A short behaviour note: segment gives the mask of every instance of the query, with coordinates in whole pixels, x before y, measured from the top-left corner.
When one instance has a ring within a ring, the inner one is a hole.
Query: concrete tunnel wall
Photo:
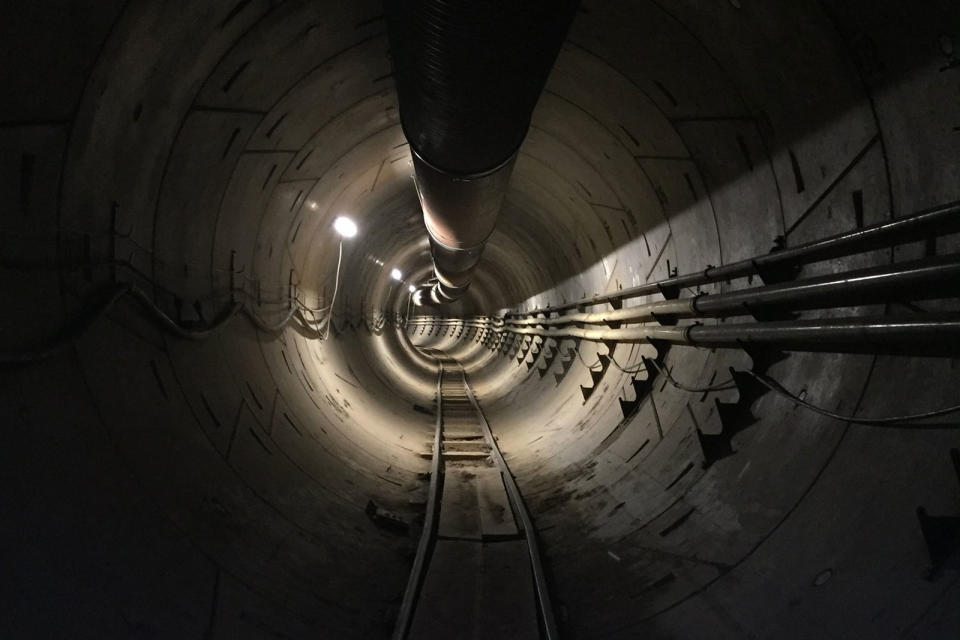
[[[316,308],[331,304],[338,246],[330,222],[344,212],[358,220],[360,235],[345,243],[334,325],[328,341],[293,327],[267,334],[239,316],[208,340],[190,341],[168,335],[125,299],[49,359],[2,369],[4,519],[1,629],[9,637],[385,637],[390,632],[410,566],[418,528],[404,535],[380,528],[364,513],[369,500],[414,522],[425,494],[423,448],[431,433],[435,372],[411,344],[445,349],[462,360],[536,520],[564,637],[949,637],[960,612],[956,571],[927,579],[929,556],[914,512],[957,515],[960,496],[947,451],[959,443],[950,430],[873,429],[820,418],[771,393],[752,405],[757,421],[733,438],[734,454],[705,466],[694,431],[717,432],[716,400],[737,402],[736,390],[690,394],[659,381],[629,416],[620,407],[634,399],[630,374],[611,366],[585,402],[580,388],[593,386],[589,368],[607,346],[566,342],[522,365],[466,338],[404,332],[375,322],[380,313],[406,313],[406,285],[428,275],[430,264],[395,99],[380,4],[249,0],[168,6],[145,2],[21,6],[6,13],[1,41],[6,94],[0,105],[3,350],[45,344],[116,278],[145,288],[162,308],[185,323],[210,321],[230,303],[229,286],[265,321],[282,319],[292,268],[299,295]],[[731,2],[584,2],[534,115],[501,216],[468,297],[445,311],[454,316],[542,306],[766,253],[779,235],[792,245],[959,198],[956,41],[960,16],[952,3]],[[873,416],[916,412],[952,403],[960,374],[955,359],[793,353],[770,367],[769,374],[822,407]],[[666,359],[676,378],[690,385],[712,384],[751,362],[743,352],[672,348]],[[804,269],[810,274],[955,251],[956,241],[913,244]],[[628,371],[651,346],[620,344],[613,356]],[[70,264],[126,259],[133,268]],[[734,282],[702,288],[712,293],[748,284]],[[387,276],[394,265],[406,275],[402,286]]]

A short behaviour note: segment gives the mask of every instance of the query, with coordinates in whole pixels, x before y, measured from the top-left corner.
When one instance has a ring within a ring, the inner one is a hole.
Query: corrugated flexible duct
[[[465,294],[499,214],[517,152],[529,128],[531,114],[566,35],[578,3],[573,1],[384,0],[403,130],[411,146],[415,179],[430,243],[437,283],[430,288],[429,301],[448,304]]]

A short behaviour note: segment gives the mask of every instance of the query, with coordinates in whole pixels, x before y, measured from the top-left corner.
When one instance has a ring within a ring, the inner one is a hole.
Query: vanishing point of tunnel
[[[0,28],[0,638],[593,639],[960,639],[960,4],[952,0],[410,0],[105,0],[3,3]]]

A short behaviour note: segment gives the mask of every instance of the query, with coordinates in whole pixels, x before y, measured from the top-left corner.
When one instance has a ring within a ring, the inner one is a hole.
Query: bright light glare
[[[390,274],[393,279],[398,281],[402,280],[402,274],[400,270],[396,268],[393,268]]]
[[[350,219],[343,216],[338,216],[334,222],[334,228],[342,237],[349,238],[355,237],[358,231],[356,224]]]
[[[414,293],[415,292],[417,288],[413,285],[409,285],[408,290],[410,293]]]

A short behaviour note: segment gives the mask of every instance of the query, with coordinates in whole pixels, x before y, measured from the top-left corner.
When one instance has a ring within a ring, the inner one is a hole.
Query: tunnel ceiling
[[[135,1],[10,7],[0,28],[5,97],[0,103],[0,300],[4,300],[0,404],[8,438],[4,446],[4,637],[389,637],[410,568],[426,491],[423,450],[434,424],[435,348],[462,362],[537,525],[563,638],[954,637],[960,606],[954,538],[933,550],[918,524],[917,509],[948,518],[960,515],[960,483],[948,453],[960,444],[949,415],[924,429],[877,429],[829,419],[771,392],[750,400],[718,382],[759,362],[740,349],[669,348],[638,342],[534,341],[519,353],[487,344],[473,331],[405,330],[410,314],[465,318],[554,306],[768,253],[960,199],[959,10],[955,3],[679,1],[583,1],[535,109],[498,219],[466,297],[451,305],[411,309],[409,289],[433,273],[407,142],[401,127],[383,11],[378,2],[212,1],[167,4]],[[846,415],[901,415],[957,403],[957,358],[786,352],[764,363],[764,372],[817,405]],[[955,252],[957,236],[948,235],[803,267],[810,276]],[[719,458],[704,454],[702,436],[723,434],[721,414],[733,405],[750,415]],[[906,315],[956,309],[951,301],[853,308],[843,313]],[[644,388],[640,357],[658,357],[693,394],[661,377]],[[724,293],[751,285],[745,280],[710,283],[682,295]],[[331,226],[343,214],[357,221],[358,236],[340,240]],[[377,510],[396,512],[406,530],[384,527]]]

